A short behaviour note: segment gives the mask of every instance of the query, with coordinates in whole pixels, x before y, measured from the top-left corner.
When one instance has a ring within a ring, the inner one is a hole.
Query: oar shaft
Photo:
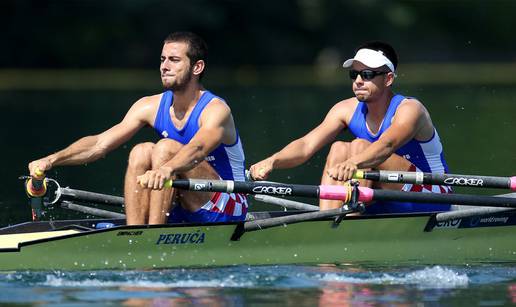
[[[382,170],[378,171],[357,171],[354,177],[356,179],[366,179],[376,181],[391,183],[403,183],[426,184],[434,184],[454,186],[480,187],[487,188],[495,188],[516,190],[516,176],[510,177],[483,176],[477,175],[469,175],[451,174],[435,173],[415,172],[387,171]]]
[[[166,185],[176,188],[189,190],[193,191],[237,193],[255,194],[259,194],[279,196],[294,196],[318,198],[319,196],[319,186],[307,185],[288,184],[256,181],[257,182],[249,182],[225,180],[213,180],[191,179],[178,179],[180,180],[168,181]]]
[[[173,187],[183,189],[195,191],[232,192],[254,194],[309,197],[322,199],[341,200],[344,202],[350,202],[352,187],[326,185],[318,186],[288,184],[265,182],[245,182],[217,180],[185,179],[173,180],[169,185]],[[424,203],[455,204],[478,206],[511,207],[516,207],[516,199],[507,197],[499,197],[459,194],[448,194],[428,193],[373,189],[364,187],[359,187],[359,194],[358,201],[364,202],[379,201],[391,201]]]
[[[254,199],[258,201],[270,204],[281,206],[288,209],[302,210],[311,211],[318,211],[320,207],[300,202],[290,200],[283,198],[270,196],[268,195],[254,195]]]
[[[124,198],[122,197],[104,194],[85,191],[81,190],[66,188],[60,188],[60,197],[65,198],[63,199],[77,200],[94,203],[108,205],[113,205],[124,206]]]
[[[456,194],[423,193],[419,192],[409,192],[389,190],[383,190],[379,189],[375,190],[359,187],[361,197],[360,200],[367,202],[368,200],[383,201],[413,202],[420,203],[456,204],[474,206],[499,207],[516,207],[516,199],[508,197],[498,197],[478,195]],[[372,197],[370,196],[372,190]]]
[[[64,201],[59,205],[63,208],[76,211],[79,212],[89,214],[100,217],[107,218],[126,218],[125,214],[118,213],[101,209],[95,208],[90,207],[77,204],[68,201]]]
[[[264,229],[284,225],[297,223],[305,221],[312,220],[323,219],[340,215],[343,215],[354,212],[356,211],[349,209],[338,208],[336,209],[304,213],[286,216],[265,219],[245,222],[244,227],[244,231],[251,231]]]

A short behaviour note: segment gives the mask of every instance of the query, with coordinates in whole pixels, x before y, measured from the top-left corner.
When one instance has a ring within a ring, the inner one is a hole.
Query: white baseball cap
[[[393,63],[384,55],[382,51],[373,50],[371,49],[364,48],[359,50],[358,50],[354,58],[349,59],[344,62],[343,65],[344,68],[348,68],[352,66],[353,61],[357,61],[369,67],[374,68],[378,68],[385,65],[392,71],[390,72],[396,72]]]

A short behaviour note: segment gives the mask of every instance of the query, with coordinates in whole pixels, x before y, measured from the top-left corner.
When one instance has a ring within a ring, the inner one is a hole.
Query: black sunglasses
[[[353,80],[354,80],[360,75],[363,80],[371,80],[375,78],[376,76],[386,74],[388,73],[383,71],[364,70],[360,71],[354,70],[350,70],[349,73],[350,78]]]

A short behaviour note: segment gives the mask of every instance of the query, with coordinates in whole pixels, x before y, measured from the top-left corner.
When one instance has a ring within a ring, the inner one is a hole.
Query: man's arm
[[[361,153],[353,156],[343,163],[338,164],[328,171],[328,175],[337,180],[350,180],[357,169],[372,168],[376,167],[386,160],[399,148],[415,137],[425,125],[433,128],[425,110],[421,103],[410,98],[399,107],[393,120],[390,127],[382,134],[378,140],[374,142]]]
[[[142,127],[150,121],[148,120],[152,115],[152,108],[148,98],[142,98],[133,105],[120,123],[101,133],[96,135],[83,137],[64,149],[48,156],[34,161],[29,164],[29,169],[31,176],[36,176],[35,172],[37,168],[42,171],[47,171],[56,166],[73,165],[78,165],[95,161],[102,157],[128,140]]]
[[[345,117],[349,112],[352,107],[352,100],[347,100],[338,103],[329,111],[323,122],[303,137],[297,139],[290,143],[278,152],[267,158],[255,164],[250,167],[251,176],[257,180],[262,180],[267,179],[268,175],[275,169],[293,168],[304,163],[325,145],[332,141],[337,135],[340,132],[347,127]]]
[[[236,135],[236,133],[232,133],[231,129],[235,130],[232,120],[230,108],[222,101],[216,100],[211,102],[205,109],[201,115],[199,129],[189,143],[184,145],[173,158],[158,169],[148,171],[143,175],[137,178],[138,182],[145,187],[155,189],[162,189],[166,180],[170,179],[173,175],[191,170],[204,160],[209,153],[222,143],[224,138],[229,135]]]

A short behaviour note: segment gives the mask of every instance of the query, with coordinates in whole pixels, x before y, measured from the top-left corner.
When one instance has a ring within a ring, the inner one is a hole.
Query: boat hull
[[[186,225],[126,226],[90,231],[60,234],[43,238],[20,240],[20,244],[10,245],[0,249],[0,271],[27,270],[90,270],[113,269],[152,269],[186,267],[202,267],[244,265],[301,264],[323,264],[327,263],[344,264],[400,265],[411,264],[466,264],[508,262],[516,262],[516,228],[514,215],[508,213],[494,218],[467,218],[440,223],[428,230],[430,215],[420,215],[381,217],[347,217],[337,226],[330,220],[310,221],[243,233],[238,240],[233,240],[238,224]],[[0,235],[1,242],[14,235]]]

